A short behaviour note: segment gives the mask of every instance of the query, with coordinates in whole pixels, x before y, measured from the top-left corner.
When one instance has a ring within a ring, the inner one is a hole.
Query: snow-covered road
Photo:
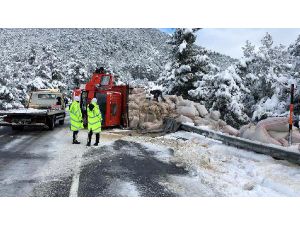
[[[192,133],[179,132],[161,137],[140,136],[133,133],[129,136],[127,131],[117,130],[107,130],[101,133],[101,146],[86,148],[87,131],[81,131],[79,135],[80,145],[71,145],[71,139],[72,135],[68,128],[69,124],[68,118],[64,126],[57,126],[54,131],[28,130],[21,132],[12,131],[8,128],[0,128],[0,196],[300,196],[300,167],[284,161],[277,161],[270,157],[225,146],[220,143]]]

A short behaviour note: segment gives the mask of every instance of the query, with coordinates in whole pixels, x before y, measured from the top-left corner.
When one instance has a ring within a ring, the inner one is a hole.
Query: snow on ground
[[[1,147],[1,150],[5,150],[3,151],[10,149],[14,149],[14,146],[16,146],[22,142],[28,137],[25,136],[21,136],[23,137],[19,137],[18,139],[15,139],[9,143]]]
[[[113,181],[110,185],[109,190],[115,190],[118,192],[116,193],[112,193],[111,192],[112,196],[117,196],[115,195],[122,197],[136,197],[140,196],[140,194],[137,189],[136,185],[132,182],[123,181],[119,179],[115,179],[117,180],[113,180]]]
[[[46,142],[48,143],[47,147],[49,152],[52,156],[53,159],[50,162],[44,166],[44,170],[40,171],[39,176],[46,178],[50,176],[67,176],[73,173],[78,165],[78,160],[81,160],[83,154],[89,151],[95,147],[86,147],[88,132],[87,130],[81,130],[78,135],[78,139],[81,143],[80,145],[76,145],[72,144],[72,132],[68,129],[64,129],[54,134],[54,135],[51,139],[47,138]],[[116,134],[114,135],[103,133],[101,135],[101,141],[100,146],[105,145],[110,145],[115,140],[119,139],[121,137]],[[95,141],[95,136],[94,134],[91,141]]]
[[[136,134],[130,135],[123,130],[113,129],[115,130],[105,130],[101,133],[100,146],[106,146],[107,150],[104,154],[117,154],[124,153],[135,157],[139,157],[141,153],[133,149],[121,147],[117,152],[109,147],[117,140],[121,139],[142,144],[147,152],[154,157],[166,163],[175,163],[178,167],[182,167],[189,171],[189,175],[168,175],[160,179],[160,184],[180,196],[300,196],[300,166],[283,161],[275,160],[271,157],[227,146],[219,142],[194,133],[181,131],[160,137],[143,136]],[[86,152],[99,149],[95,147],[86,147],[87,137],[87,130],[80,130],[78,138],[82,145],[72,145],[72,132],[67,128],[54,130],[47,135],[41,136],[37,142],[41,144],[34,147],[29,152],[33,154],[38,155],[46,150],[51,160],[46,161],[40,169],[34,172],[32,179],[37,179],[45,182],[49,177],[67,177],[74,174],[80,166],[87,162],[82,162],[82,157]],[[138,196],[140,195],[135,184],[127,180],[115,180],[111,185],[111,190],[119,189],[119,194],[123,196]],[[2,147],[12,149],[13,145],[16,145],[23,140],[27,140],[28,136],[23,136]],[[22,166],[19,161],[11,165],[11,171],[22,171]],[[19,174],[17,179],[24,179],[25,174]],[[92,143],[96,140],[94,135]]]
[[[198,134],[180,131],[163,137],[152,138],[148,137],[127,137],[124,139],[134,140],[141,143],[151,142],[152,146],[151,151],[155,150],[155,145],[159,154],[155,155],[163,161],[166,161],[166,155],[160,157],[163,146],[166,148],[171,148],[175,151],[173,156],[169,155],[169,160],[174,162],[179,166],[185,167],[190,173],[191,177],[181,176],[169,176],[168,182],[161,183],[168,188],[183,196],[300,196],[300,167],[287,162],[275,160],[271,157],[250,152],[227,146]]]
[[[293,144],[290,146],[284,148],[288,149],[286,150],[291,152],[298,153],[299,155],[300,150],[300,146],[298,142],[297,144]]]

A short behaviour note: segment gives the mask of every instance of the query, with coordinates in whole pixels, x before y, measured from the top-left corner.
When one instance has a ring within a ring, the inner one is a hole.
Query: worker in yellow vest
[[[90,146],[93,133],[97,134],[96,135],[96,141],[94,145],[94,146],[98,146],[100,138],[101,126],[102,120],[102,116],[99,107],[97,103],[97,99],[95,98],[93,98],[91,102],[88,106],[87,108],[88,122],[88,131],[89,131],[88,135],[88,139],[87,146]]]
[[[77,140],[77,136],[78,134],[80,129],[84,128],[83,123],[82,117],[82,113],[80,107],[80,102],[79,104],[80,98],[79,96],[75,96],[74,99],[74,100],[70,106],[70,111],[69,109],[70,117],[71,127],[70,127],[73,132],[73,144],[79,144],[81,143]]]

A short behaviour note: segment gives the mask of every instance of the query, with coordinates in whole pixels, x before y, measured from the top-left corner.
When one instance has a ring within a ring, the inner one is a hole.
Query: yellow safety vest
[[[94,106],[93,110],[90,110],[88,105],[88,108],[87,106],[88,123],[88,129],[89,131],[93,131],[95,133],[100,133],[101,131],[102,116],[98,105],[95,103],[93,102],[89,104],[93,104]]]
[[[84,128],[82,120],[82,115],[80,107],[80,105],[77,101],[73,101],[70,107],[69,113],[70,113],[71,130],[73,131],[77,131],[83,128]]]

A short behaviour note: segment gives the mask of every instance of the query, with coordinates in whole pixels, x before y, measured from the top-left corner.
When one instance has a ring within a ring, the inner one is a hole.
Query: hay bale
[[[177,108],[176,112],[180,115],[186,116],[190,118],[195,118],[196,115],[197,117],[198,113],[197,111],[196,113],[196,110],[194,106],[181,106]]]
[[[129,109],[129,111],[132,110],[138,110],[139,109],[139,105],[138,104],[134,102],[130,102],[128,105]]]
[[[148,112],[151,112],[157,115],[160,115],[161,113],[161,109],[158,105],[154,104],[151,104],[148,108]]]
[[[162,128],[163,124],[163,122],[161,121],[157,121],[157,120],[154,122],[146,122],[141,125],[141,128],[146,130],[148,131],[152,131],[157,130]]]
[[[178,107],[183,106],[190,106],[190,107],[194,105],[194,103],[192,101],[188,100],[182,100],[178,102],[177,105]]]
[[[289,131],[289,121],[288,117],[279,117],[277,118],[269,118],[262,120],[259,123],[258,121],[257,127],[263,127],[267,130],[270,131],[287,132]]]
[[[239,135],[240,137],[252,140],[255,140],[254,137],[256,127],[255,125],[250,123],[250,124],[245,125],[241,127],[239,131]]]
[[[146,122],[146,115],[142,113],[138,116],[139,120],[139,124],[144,124],[142,123]]]
[[[129,110],[129,116],[128,114],[129,118],[132,117],[137,116],[138,118],[139,114],[139,111],[137,110]]]
[[[226,126],[228,124],[226,122],[220,119],[218,121],[219,126],[222,127]]]
[[[152,113],[146,113],[144,118],[146,119],[143,121],[148,122],[152,122],[156,121],[157,117],[156,114]]]
[[[295,143],[300,143],[300,133],[298,132],[292,132],[292,142]],[[300,145],[299,146],[300,148]],[[300,152],[300,149],[299,150]]]
[[[136,94],[130,94],[129,97],[129,101],[133,101],[138,98],[142,98],[146,99],[146,93],[138,93]]]
[[[170,105],[169,103],[170,109],[170,110],[174,111],[176,108],[176,104],[175,103],[171,103]]]
[[[134,99],[134,102],[139,105],[140,105],[145,102],[146,102],[146,98],[142,97],[138,97]]]
[[[163,97],[168,101],[169,100],[175,104],[178,104],[179,100],[177,96],[175,95],[168,95]]]
[[[195,103],[194,105],[198,112],[201,117],[205,117],[208,113],[208,112],[204,105],[202,105],[199,103]]]
[[[272,131],[268,131],[268,132],[272,138],[279,139],[277,140],[284,138],[288,138],[288,132],[284,132]]]
[[[160,110],[161,114],[166,114],[168,111],[167,107],[168,109],[168,105],[164,103],[160,103],[158,106],[159,110]]]
[[[136,129],[138,127],[139,123],[139,118],[135,116],[135,118],[134,116],[132,120],[130,120],[130,124],[129,122],[130,125],[131,130],[132,129]]]
[[[136,94],[145,93],[145,89],[143,88],[134,88],[131,93],[134,94]]]
[[[194,104],[191,106],[194,107],[195,111],[195,116],[197,117],[201,116],[200,115],[198,111]]]
[[[177,119],[176,117],[176,122],[181,123],[194,123],[193,120],[188,117],[184,116],[185,115],[180,115]]]
[[[211,111],[210,114],[210,118],[216,121],[218,121],[220,119],[221,115],[219,111]]]
[[[200,119],[196,119],[198,120],[194,120],[194,124],[197,126],[199,126],[204,125],[202,120]]]
[[[226,125],[222,127],[221,131],[228,134],[235,136],[238,136],[239,135],[239,131],[231,126],[230,125]]]

